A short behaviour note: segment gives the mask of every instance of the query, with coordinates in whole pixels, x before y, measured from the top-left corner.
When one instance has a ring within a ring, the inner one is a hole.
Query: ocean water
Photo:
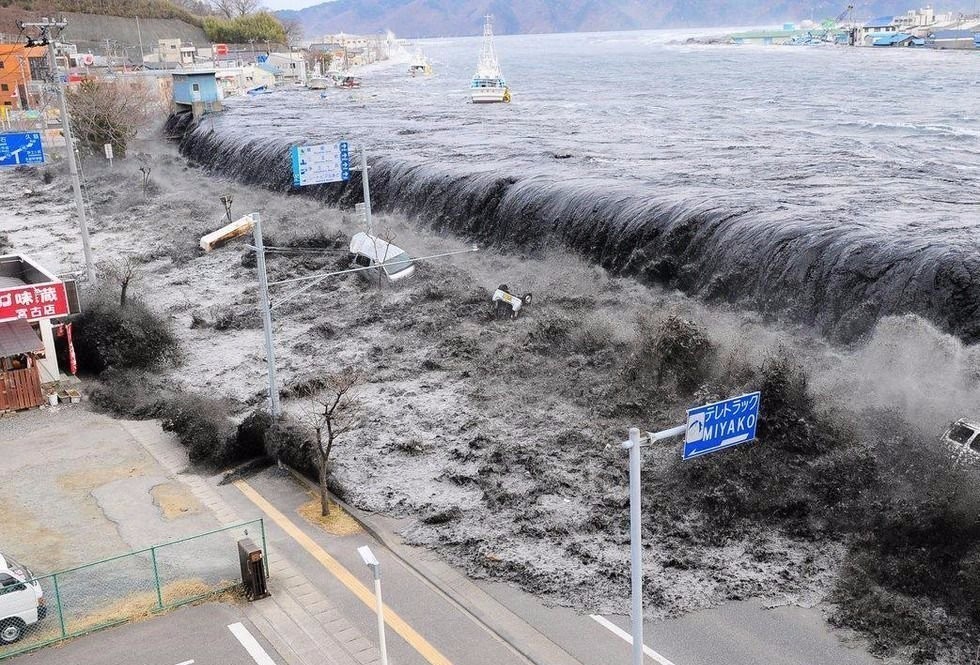
[[[863,334],[883,315],[912,312],[973,343],[980,335],[980,54],[907,49],[717,46],[670,43],[677,33],[634,32],[500,37],[495,42],[503,71],[514,94],[511,105],[470,105],[467,88],[481,47],[479,38],[428,40],[420,43],[436,70],[431,78],[410,78],[406,62],[369,69],[357,91],[291,89],[268,95],[226,100],[226,111],[188,129],[181,144],[185,153],[213,168],[278,189],[290,189],[288,150],[290,144],[348,140],[369,150],[375,207],[417,215],[424,223],[482,241],[534,252],[559,243],[618,273],[673,286],[709,301],[730,302],[811,324],[830,337],[846,341]],[[357,175],[348,186],[315,187],[306,193],[348,206],[360,198]]]

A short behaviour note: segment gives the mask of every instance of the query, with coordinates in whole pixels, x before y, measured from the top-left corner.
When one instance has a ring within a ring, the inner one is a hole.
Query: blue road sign
[[[268,55],[266,54],[256,55],[256,62],[259,63],[266,63],[268,60]]]
[[[689,459],[710,453],[755,439],[761,393],[755,392],[726,400],[694,408],[688,410],[687,429],[682,459]]]
[[[43,164],[45,161],[40,132],[9,132],[0,134],[0,166],[14,166]]]
[[[291,158],[294,187],[350,180],[350,156],[349,145],[346,141],[335,144],[324,144],[308,146],[292,146],[291,151]]]

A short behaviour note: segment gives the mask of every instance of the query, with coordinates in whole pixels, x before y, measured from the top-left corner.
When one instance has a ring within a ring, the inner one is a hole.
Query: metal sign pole
[[[361,156],[362,177],[364,198],[365,216],[368,229],[368,235],[374,236],[373,231],[371,205],[370,195],[369,176],[366,150],[363,145],[360,152]]]
[[[632,642],[632,665],[643,665],[643,619],[641,525],[641,466],[640,433],[637,428],[630,428],[629,433],[630,531],[632,608],[631,612]]]
[[[90,283],[94,284],[96,280],[94,262],[90,245],[84,200],[82,195],[79,171],[76,159],[64,86],[59,77],[56,54],[57,42],[51,31],[56,27],[60,33],[68,24],[64,21],[53,22],[46,19],[40,23],[21,23],[22,27],[36,27],[41,30],[42,38],[47,41],[50,74],[58,96],[61,115],[62,130],[66,143],[66,154],[73,187],[86,270],[86,276]]]
[[[270,413],[274,419],[280,417],[280,406],[276,375],[274,345],[270,305],[263,239],[260,214],[252,213],[254,224],[253,233],[255,244],[260,301],[265,338],[269,387],[269,403]]]
[[[641,445],[644,441],[640,436],[640,430],[634,427],[629,429],[629,440],[622,443],[621,447],[629,450],[630,518],[631,582],[632,665],[643,665],[644,651],[643,624],[643,591],[641,535]],[[683,425],[658,432],[648,432],[645,441],[651,443],[664,439],[685,434],[687,426]]]

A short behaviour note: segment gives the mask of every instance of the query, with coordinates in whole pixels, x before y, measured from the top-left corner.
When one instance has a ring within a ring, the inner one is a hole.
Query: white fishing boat
[[[421,76],[429,76],[433,74],[431,64],[425,55],[419,50],[417,50],[414,55],[409,67],[409,73],[412,77]]]
[[[471,95],[473,103],[499,103],[511,101],[511,94],[500,70],[493,43],[492,16],[488,15],[485,22],[483,44],[476,72],[473,77],[471,85]]]

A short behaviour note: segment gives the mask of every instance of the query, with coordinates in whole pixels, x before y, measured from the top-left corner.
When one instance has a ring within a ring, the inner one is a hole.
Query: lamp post
[[[380,573],[380,563],[371,550],[370,547],[365,545],[358,548],[358,552],[366,565],[373,570],[374,582],[379,641],[379,648],[381,656],[381,665],[388,665],[386,646]]]

